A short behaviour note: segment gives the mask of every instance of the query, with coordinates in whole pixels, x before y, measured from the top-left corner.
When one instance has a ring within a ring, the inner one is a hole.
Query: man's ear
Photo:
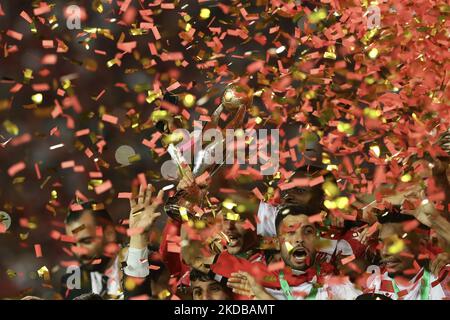
[[[104,239],[106,243],[116,242],[117,238],[117,235],[115,229],[113,225],[108,225],[104,227]]]

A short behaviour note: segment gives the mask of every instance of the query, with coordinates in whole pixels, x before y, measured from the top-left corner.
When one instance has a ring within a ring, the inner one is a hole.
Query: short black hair
[[[191,282],[196,281],[205,281],[203,282],[214,280],[207,274],[202,272],[195,269],[192,269],[190,272],[190,280]]]
[[[291,180],[299,178],[315,178],[321,176],[324,178],[324,182],[329,181],[336,183],[336,180],[332,173],[325,169],[319,166],[313,165],[306,165],[300,167],[295,170],[293,176],[289,179]],[[312,196],[310,202],[320,202],[322,205],[325,198],[325,193],[323,189],[323,182],[313,186],[297,187],[293,188],[298,192],[303,193],[310,193]],[[281,195],[282,197],[292,189],[281,190]]]
[[[377,219],[380,224],[396,223],[400,223],[417,220],[413,215],[408,214],[404,214],[402,211],[401,206],[397,205],[394,205],[389,207],[384,210],[375,209],[375,214],[376,212]],[[418,228],[429,231],[430,229],[429,227],[419,222]]]
[[[277,232],[279,226],[284,218],[285,218],[289,215],[301,215],[312,216],[317,214],[322,211],[322,207],[320,203],[313,203],[308,205],[302,204],[288,204],[282,205],[278,207],[276,216],[275,221],[275,225]]]
[[[79,220],[83,214],[87,212],[91,212],[95,219],[97,224],[102,226],[113,225],[113,220],[106,209],[102,203],[100,203],[90,200],[89,201],[78,203],[83,208],[80,210],[74,210],[70,208],[65,220],[65,224],[69,224]]]

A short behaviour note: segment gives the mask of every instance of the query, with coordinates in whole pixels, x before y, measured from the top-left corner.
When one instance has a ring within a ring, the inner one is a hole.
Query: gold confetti
[[[405,246],[404,241],[398,238],[393,241],[393,244],[389,245],[388,249],[388,253],[391,254],[397,254],[403,251]]]
[[[8,277],[8,278],[12,279],[17,276],[17,274],[14,270],[10,269],[8,269],[7,268],[6,273]]]
[[[224,207],[229,210],[233,210],[233,208],[237,206],[237,204],[233,202],[233,201],[229,199],[225,199],[222,204],[223,206]]]
[[[29,235],[29,233],[19,233],[19,237],[22,241],[27,239]]]
[[[327,197],[333,198],[339,195],[340,191],[338,186],[334,183],[330,181],[327,181],[323,183],[322,187]]]
[[[184,207],[180,207],[179,211],[181,216],[182,220],[187,221],[189,220],[187,212],[187,209]]]
[[[369,51],[368,56],[372,59],[376,59],[379,53],[378,49],[377,48],[373,48]]]
[[[128,159],[128,161],[131,163],[137,162],[141,160],[141,156],[138,154],[136,154],[131,156]]]
[[[247,207],[243,204],[239,204],[236,208],[236,211],[239,213],[243,213],[245,212]]]
[[[381,110],[369,108],[365,108],[363,112],[365,116],[366,116],[372,119],[376,119],[380,117],[382,113]]]
[[[102,13],[103,13],[104,10],[103,5],[100,0],[94,0],[92,4],[92,8],[96,10],[97,12]]]
[[[339,197],[335,200],[337,208],[342,209],[344,209],[348,207],[349,203],[349,199],[346,197]]]
[[[30,25],[30,29],[32,33],[37,33],[37,29],[35,23],[34,22]]]
[[[322,8],[317,11],[310,14],[308,17],[309,22],[314,24],[317,23],[326,18],[327,14],[327,11],[323,8]]]
[[[69,89],[71,85],[71,81],[68,79],[66,79],[62,81],[62,86],[65,90]]]
[[[296,80],[305,80],[307,77],[308,76],[304,73],[300,71],[296,70],[293,73],[293,78]]]
[[[185,107],[189,108],[193,106],[195,103],[196,99],[194,95],[190,94],[186,94],[183,99],[183,103]]]
[[[367,45],[377,33],[378,32],[378,28],[374,28],[366,32],[366,33],[361,40],[362,43],[366,45]]]
[[[23,72],[24,76],[24,80],[26,83],[30,81],[28,80],[34,79],[33,76],[33,70],[29,69],[25,69]]]
[[[351,135],[354,131],[351,124],[350,123],[340,122],[339,122],[337,126],[338,131],[341,132]]]
[[[305,99],[311,100],[315,98],[316,96],[316,92],[312,90],[307,91],[304,95]]]
[[[17,136],[19,133],[19,129],[17,125],[13,123],[9,120],[5,120],[3,123],[3,125],[7,132],[12,135]]]
[[[44,281],[50,281],[50,273],[47,267],[46,266],[42,266],[41,268],[37,270],[39,277],[44,279]]]
[[[163,300],[172,295],[171,294],[167,289],[166,289],[162,290],[162,291],[158,293],[158,299]]]
[[[285,240],[284,244],[288,252],[291,252],[294,247],[288,242],[286,241]]]
[[[107,63],[107,67],[110,68],[115,65],[120,63],[120,60],[119,60],[115,58],[110,60]]]
[[[33,102],[37,104],[41,104],[43,101],[43,95],[41,93],[37,93],[37,94],[32,95],[32,97],[31,97]]]
[[[323,152],[322,155],[322,163],[325,164],[330,164],[331,162],[330,158],[328,153]]]
[[[227,220],[238,221],[240,220],[240,216],[239,214],[228,211],[226,217]]]
[[[125,288],[129,291],[133,291],[136,287],[136,283],[132,278],[128,277],[127,277],[125,281]]]
[[[200,11],[200,17],[203,19],[207,19],[209,18],[211,13],[209,9],[207,8],[202,8]]]
[[[138,36],[148,34],[148,30],[143,29],[139,28],[133,28],[131,29],[130,30],[130,34],[134,36]]]
[[[337,207],[337,205],[335,201],[329,200],[327,198],[324,202],[325,207],[328,209],[336,209]]]
[[[30,221],[28,223],[28,228],[32,230],[34,230],[38,228],[38,226],[36,222]]]
[[[147,94],[146,102],[150,104],[156,100],[157,98],[161,97],[161,94],[158,92],[156,92],[149,90]],[[160,111],[165,111],[167,114],[167,111],[163,110]]]
[[[179,131],[166,135],[162,138],[162,141],[163,145],[167,146],[172,143],[173,144],[177,144],[183,140],[183,133]]]
[[[412,178],[411,174],[407,173],[408,174],[404,174],[401,178],[401,181],[404,182],[409,182],[413,179]]]
[[[167,120],[170,116],[168,111],[166,110],[155,110],[151,115],[151,119],[153,122],[157,122],[163,120]]]
[[[371,147],[370,145],[370,150],[377,156],[375,157],[379,157],[381,153],[380,148],[378,145],[372,145]]]
[[[14,179],[12,183],[15,184],[19,184],[24,182],[25,181],[25,177],[18,177],[14,178]]]
[[[51,16],[48,20],[50,24],[53,24],[57,22],[57,18],[54,14],[53,16]]]
[[[328,47],[326,52],[324,54],[324,58],[335,60],[336,60],[335,46],[333,45],[332,45]]]
[[[202,220],[198,220],[194,222],[194,225],[196,229],[204,229],[206,226],[206,222]]]

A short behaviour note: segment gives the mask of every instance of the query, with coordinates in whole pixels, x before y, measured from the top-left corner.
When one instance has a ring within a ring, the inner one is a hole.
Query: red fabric
[[[169,252],[168,247],[169,239],[174,236],[180,236],[181,230],[181,223],[169,218],[164,228],[162,236],[162,241],[160,245],[160,253],[164,262],[167,266],[170,272],[170,274],[178,278],[182,276],[190,270],[188,266],[182,262],[181,253]]]
[[[279,277],[279,271],[268,271],[267,265],[261,262],[251,262],[245,259],[234,256],[225,251],[221,253],[215,263],[211,265],[211,271],[226,278],[230,278],[232,273],[240,271],[245,271],[252,275],[263,287],[278,289],[280,288]],[[293,274],[291,268],[285,267],[283,271],[285,280],[287,281],[290,286],[297,286],[312,279],[316,274],[316,270],[313,268],[308,269],[304,274],[298,275]],[[321,275],[325,275],[329,270],[328,266],[323,265],[323,271],[321,271]]]
[[[349,231],[345,233],[341,239],[342,239],[348,242],[352,249],[353,253],[354,254],[356,258],[364,257],[365,251],[366,253],[367,246],[363,244],[353,237],[354,230],[349,230]]]
[[[387,280],[382,280],[381,283],[380,289],[381,291],[390,292],[394,293],[395,292],[391,281]]]

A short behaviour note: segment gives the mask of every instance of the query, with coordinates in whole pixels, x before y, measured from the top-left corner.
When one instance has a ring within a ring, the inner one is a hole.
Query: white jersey
[[[259,207],[258,211],[258,215],[257,234],[262,236],[269,237],[275,237],[278,235],[276,233],[275,220],[277,209],[276,207],[269,204],[261,201]],[[338,254],[339,253],[344,256],[349,256],[353,255],[353,251],[350,245],[347,241],[343,240],[336,240],[320,238],[324,241],[325,246],[321,247],[320,252],[330,255],[327,260],[329,263],[330,258],[334,253]]]
[[[327,280],[326,278],[324,286],[317,289],[317,293],[314,300],[354,300],[363,293],[355,288],[353,284],[349,280],[345,280],[343,283],[335,284],[326,284]],[[312,281],[303,283],[300,285],[291,288],[292,295],[294,300],[303,300],[310,294],[314,284],[316,283],[317,279],[315,276]],[[265,288],[266,291],[273,296],[276,300],[287,300],[285,293],[279,289],[275,289]]]
[[[386,272],[381,275],[375,275],[368,280],[368,291],[378,294],[382,294],[394,300],[421,300],[421,293],[423,290],[423,268],[409,282],[408,284],[396,282],[398,289],[398,296],[392,289],[392,278]],[[440,283],[436,281],[438,278],[432,274],[430,274],[429,287],[430,285],[429,294],[426,300],[441,300],[447,297]],[[372,269],[378,268],[377,266]]]
[[[316,300],[353,300],[363,292],[357,290],[351,282],[347,280],[342,283],[330,285],[325,284],[323,287],[319,287],[317,291]],[[257,232],[260,236],[275,237],[276,235],[275,219],[277,211],[276,207],[264,202],[259,202]],[[322,261],[330,262],[334,254],[340,254],[344,256],[349,256],[353,255],[353,251],[349,243],[344,240],[339,240],[325,239],[321,238],[324,244],[318,253],[317,258]],[[295,287],[291,287],[292,295],[295,300],[302,300],[309,295],[317,278],[315,277],[311,282],[307,282]],[[282,290],[276,289],[266,288],[266,291],[278,300],[286,300],[287,298]]]
[[[259,205],[257,216],[258,216],[257,233],[258,235],[270,237],[276,237],[275,217],[276,219],[277,208],[265,202],[261,201]]]

